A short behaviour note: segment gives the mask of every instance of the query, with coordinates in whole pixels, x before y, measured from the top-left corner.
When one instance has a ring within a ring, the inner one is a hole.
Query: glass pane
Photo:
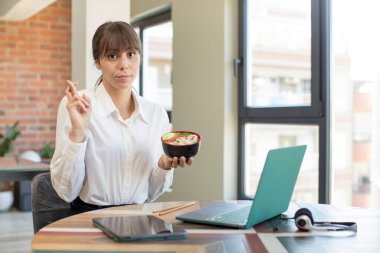
[[[318,160],[319,152],[318,138],[319,126],[301,125],[265,124],[247,124],[245,127],[245,177],[245,194],[251,197],[254,197],[258,183],[266,157],[267,153],[270,149],[289,146],[302,145],[306,144],[307,148],[305,156],[292,198],[292,201],[318,203],[318,179],[319,175],[318,168]]]
[[[332,157],[333,179],[332,203],[338,205],[348,205],[380,209],[380,101],[380,33],[376,32],[380,23],[380,16],[377,12],[380,8],[380,2],[371,0],[354,0],[350,1],[340,0],[334,0],[332,8],[332,50],[333,54],[332,85],[332,119],[333,123],[332,134]]]
[[[307,106],[311,106],[311,1],[301,0],[255,0],[250,2],[250,17],[248,21],[248,42],[250,53],[249,52],[248,66],[252,66],[248,74],[247,97],[247,107],[276,107]]]
[[[163,106],[166,110],[171,111],[172,109],[172,84],[171,80],[172,68],[172,41],[173,39],[172,22],[167,22],[144,29],[143,34],[144,38],[143,53],[143,96]]]

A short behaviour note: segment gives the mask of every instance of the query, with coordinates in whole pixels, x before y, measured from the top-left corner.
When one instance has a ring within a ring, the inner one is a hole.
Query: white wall
[[[26,0],[1,0],[0,5],[0,20],[15,21],[23,21],[31,17],[45,8],[57,0],[32,0],[34,1]]]
[[[158,200],[180,200],[237,199],[237,79],[233,77],[233,59],[237,57],[238,45],[238,19],[237,15],[238,7],[238,0],[198,0],[186,1],[180,0],[162,1],[149,1],[131,0],[131,19],[146,15],[168,5],[172,6],[173,36],[173,129],[187,129],[199,132],[203,138],[200,150],[191,168],[180,168],[176,170],[172,193],[167,193]]]
[[[189,129],[199,132],[203,138],[200,151],[196,158],[192,167],[176,170],[172,193],[167,193],[159,200],[178,200],[237,199],[237,80],[233,76],[233,59],[237,57],[238,37],[238,20],[237,16],[238,6],[238,0],[194,0],[190,1],[176,0],[151,0],[147,1],[135,0],[72,0],[72,79],[80,82],[80,88],[92,87],[100,74],[95,68],[91,51],[91,41],[96,28],[105,21],[114,20],[123,20],[128,22],[132,18],[141,17],[158,11],[171,5],[172,9],[173,33],[173,129]]]
[[[107,21],[122,21],[129,22],[130,18],[130,0],[72,0],[72,79],[79,82],[79,88],[93,87],[101,72],[96,69],[92,56],[92,38],[97,28],[103,23]]]

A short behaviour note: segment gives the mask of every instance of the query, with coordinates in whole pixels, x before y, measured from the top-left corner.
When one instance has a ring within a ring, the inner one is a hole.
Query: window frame
[[[330,23],[331,0],[311,0],[311,92],[311,106],[283,107],[259,108],[247,107],[246,95],[248,80],[248,68],[247,55],[249,50],[248,39],[248,19],[249,5],[252,0],[239,0],[239,59],[234,60],[238,65],[238,171],[238,199],[252,199],[245,194],[245,175],[244,171],[245,151],[245,137],[244,129],[246,124],[251,123],[296,124],[303,125],[317,125],[319,128],[319,158],[318,203],[330,203],[331,190],[330,141],[330,54],[331,41],[330,43],[331,21]]]
[[[171,8],[166,9],[160,11],[160,12],[131,22],[131,26],[134,28],[139,28],[139,35],[141,42],[142,47],[143,49],[144,41],[144,29],[164,23],[172,20],[171,15]],[[139,76],[140,74],[139,83],[139,95],[143,97],[144,85],[143,75],[144,71],[144,65],[142,61],[141,63]],[[167,109],[167,113],[169,118],[169,122],[172,122],[172,111]]]

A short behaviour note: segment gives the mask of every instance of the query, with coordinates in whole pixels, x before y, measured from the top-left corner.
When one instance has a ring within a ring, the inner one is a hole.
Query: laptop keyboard
[[[251,208],[251,206],[250,205],[245,207],[231,211],[212,217],[207,220],[214,221],[224,223],[243,224],[245,224],[247,221],[248,216]]]

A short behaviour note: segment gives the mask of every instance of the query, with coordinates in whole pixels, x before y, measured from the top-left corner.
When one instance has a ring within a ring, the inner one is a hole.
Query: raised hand
[[[65,93],[68,100],[67,106],[66,106],[69,113],[70,118],[72,126],[69,133],[69,137],[72,141],[77,142],[82,142],[85,137],[85,130],[87,129],[91,114],[91,102],[89,98],[85,95],[79,95],[76,87],[79,83],[67,80],[68,87],[66,88]]]

